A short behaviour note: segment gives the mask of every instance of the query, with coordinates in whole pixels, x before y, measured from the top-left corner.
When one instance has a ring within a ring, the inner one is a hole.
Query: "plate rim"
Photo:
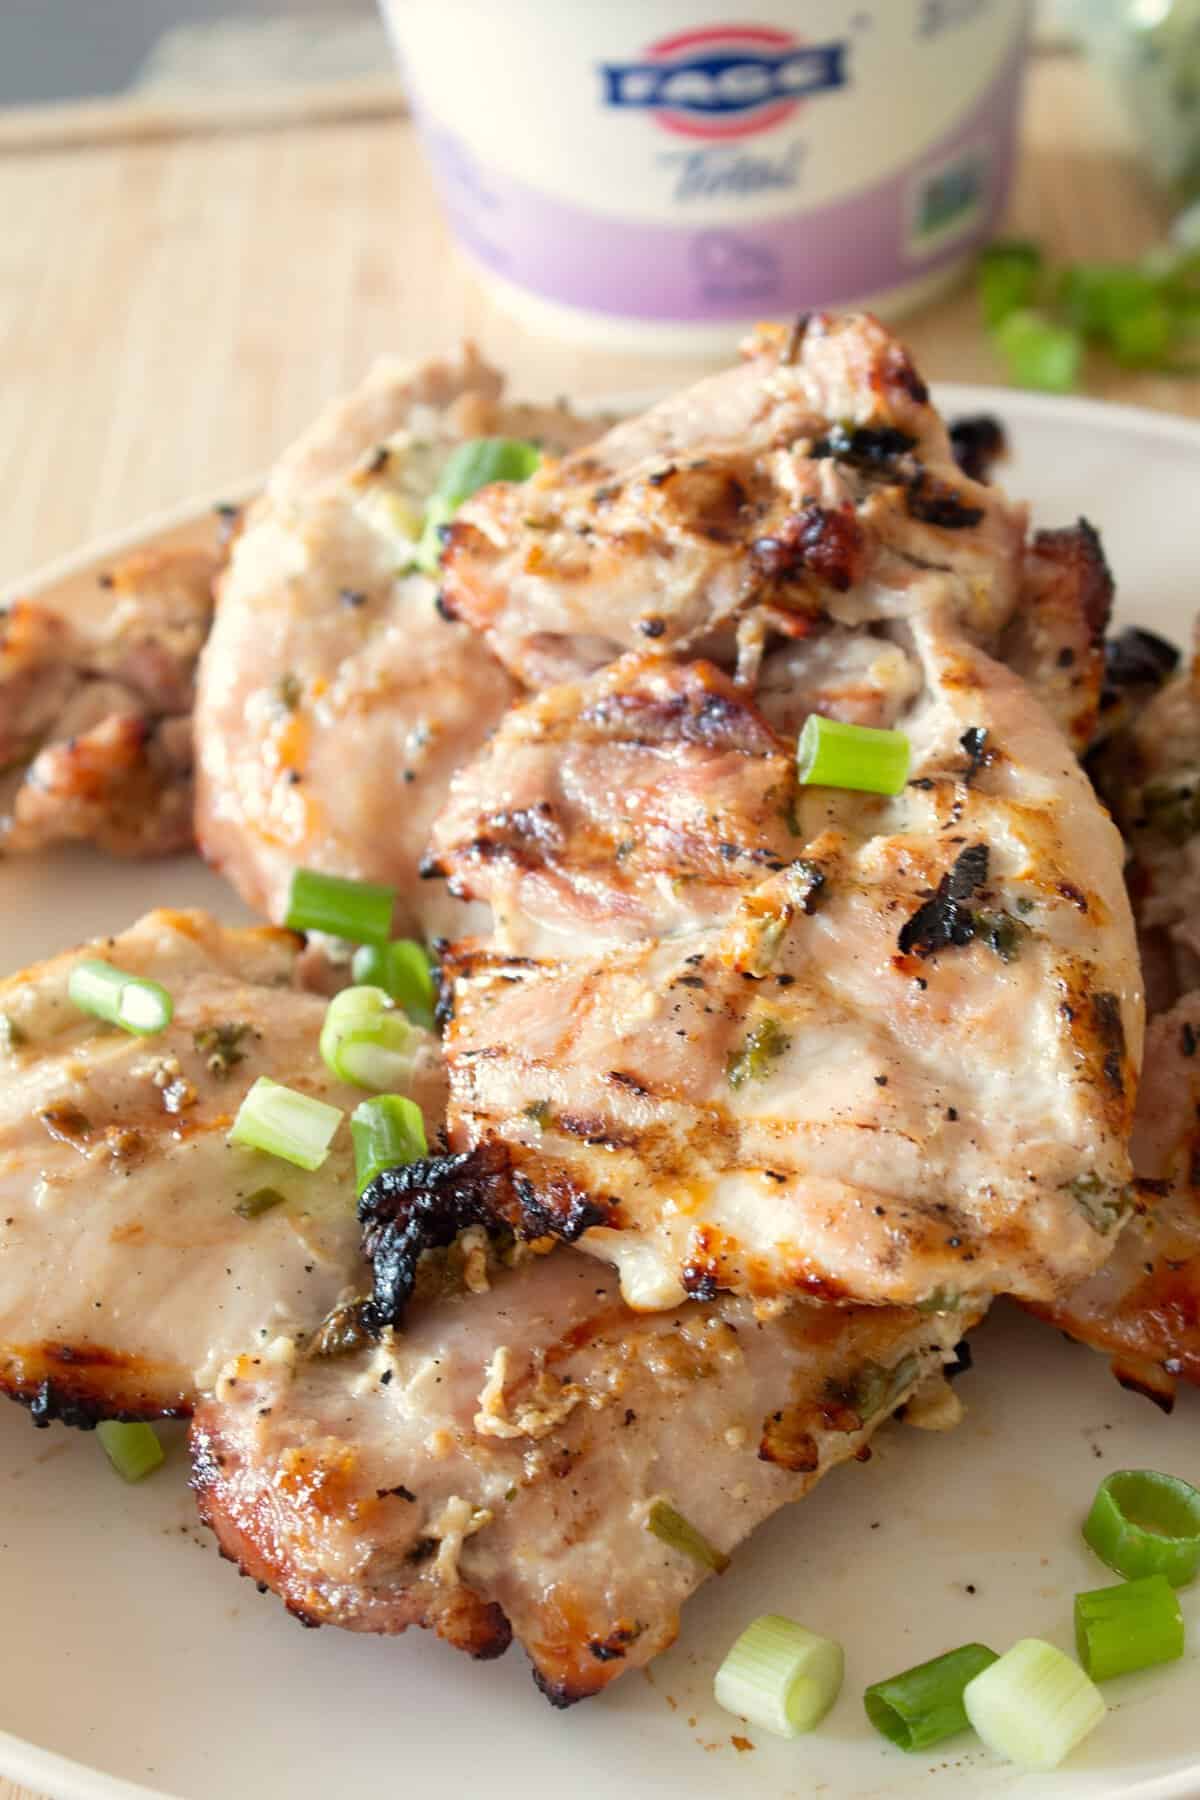
[[[978,411],[996,414],[1003,420],[1092,423],[1096,428],[1158,438],[1200,454],[1200,420],[1151,408],[1085,396],[1045,394],[991,384],[934,381],[930,386],[938,409],[946,413]],[[143,519],[95,538],[0,588],[0,608],[21,599],[35,600],[97,566],[195,524],[233,497],[241,505],[263,488],[266,478],[262,472],[253,478],[225,483],[217,489],[157,511]],[[5,1730],[0,1730],[0,1777],[55,1800],[180,1800],[167,1790],[127,1780]],[[1194,1761],[1186,1768],[1143,1778],[1112,1792],[1123,1800],[1195,1800],[1200,1764],[1200,1745]],[[667,389],[661,384],[595,399],[595,406],[633,410],[661,397]]]

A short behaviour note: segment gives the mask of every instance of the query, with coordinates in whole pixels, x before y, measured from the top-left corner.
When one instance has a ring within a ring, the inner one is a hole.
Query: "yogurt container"
[[[948,283],[998,222],[1009,190],[1029,14],[1025,0],[590,0],[383,0],[425,146],[456,239],[500,298],[529,324],[627,347],[695,353],[725,348],[756,320],[808,308],[866,305],[894,316]]]

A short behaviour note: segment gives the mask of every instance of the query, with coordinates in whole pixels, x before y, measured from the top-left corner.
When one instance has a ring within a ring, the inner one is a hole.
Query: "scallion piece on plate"
[[[1024,1638],[968,1683],[962,1699],[969,1722],[988,1748],[1027,1769],[1045,1772],[1052,1770],[1102,1721],[1108,1709],[1093,1682],[1071,1658],[1047,1642]]]
[[[96,1434],[115,1471],[129,1483],[139,1482],[164,1462],[164,1453],[157,1435],[149,1423],[101,1421],[96,1428]]]
[[[815,1727],[832,1706],[840,1691],[844,1673],[844,1654],[840,1643],[817,1635],[782,1615],[764,1615],[755,1620],[737,1639],[715,1675],[714,1692],[717,1703],[727,1711],[779,1736],[792,1738]]]
[[[980,1643],[969,1643],[887,1679],[871,1684],[864,1692],[864,1706],[874,1728],[905,1751],[922,1751],[969,1728],[962,1697],[967,1684],[998,1659],[996,1653]]]
[[[304,932],[321,931],[356,944],[386,944],[389,938],[396,895],[395,889],[389,886],[330,875],[307,869],[297,869],[292,876],[284,922],[291,929]]]
[[[153,1035],[165,1029],[173,1018],[173,1002],[168,991],[156,982],[129,974],[100,959],[88,958],[74,964],[68,980],[68,995],[73,1004],[81,1010],[137,1035]]]
[[[428,955],[422,945],[410,939],[398,939],[381,946],[365,945],[356,950],[352,963],[352,973],[355,983],[381,988],[400,1005],[411,1020],[429,1031],[434,1025],[435,993],[433,975]]]
[[[780,1737],[797,1737],[821,1722],[840,1692],[847,1661],[841,1645],[831,1638],[822,1638],[778,1613],[764,1613],[743,1631],[716,1673],[712,1689],[719,1707]]]
[[[385,1169],[419,1160],[427,1154],[427,1142],[422,1113],[414,1102],[403,1096],[388,1094],[361,1103],[351,1115],[351,1131],[355,1155],[357,1190],[359,1194]]]
[[[646,1517],[646,1528],[669,1547],[719,1574],[729,1566],[730,1557],[711,1544],[695,1526],[664,1498],[653,1501]]]
[[[426,511],[423,531],[414,556],[416,565],[428,573],[437,573],[442,544],[441,531],[467,499],[483,487],[497,481],[522,482],[534,473],[541,461],[541,453],[535,445],[523,440],[500,438],[471,439],[458,446],[447,460]]]
[[[1192,1581],[1200,1564],[1200,1491],[1178,1478],[1152,1470],[1123,1470],[1109,1475],[1100,1485],[1083,1528],[1084,1538],[1099,1558],[1120,1575],[1131,1580],[1154,1574],[1163,1574],[1174,1588]]]
[[[339,1080],[382,1091],[408,1084],[421,1043],[417,1029],[381,987],[351,986],[334,995],[327,1008],[318,1044],[325,1064]]]
[[[258,1078],[245,1096],[229,1134],[229,1142],[263,1151],[311,1172],[323,1166],[343,1115],[339,1108],[263,1076]]]
[[[1092,1679],[1098,1681],[1180,1658],[1184,1652],[1185,1634],[1183,1617],[1176,1592],[1161,1573],[1075,1595],[1074,1614],[1077,1652],[1084,1669]]]
[[[797,778],[801,785],[814,785],[891,795],[899,794],[907,780],[910,761],[910,745],[905,733],[848,723],[810,713],[801,731],[798,744]]]

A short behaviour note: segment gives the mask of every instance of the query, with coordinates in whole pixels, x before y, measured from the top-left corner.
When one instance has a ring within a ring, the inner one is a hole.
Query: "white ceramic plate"
[[[870,1733],[860,1703],[865,1684],[968,1639],[1003,1648],[1020,1635],[1042,1635],[1070,1648],[1072,1593],[1110,1580],[1082,1545],[1077,1528],[1099,1477],[1118,1466],[1158,1466],[1200,1481],[1200,1394],[1183,1394],[1172,1419],[1115,1385],[1101,1359],[1004,1306],[974,1337],[975,1369],[960,1384],[969,1415],[958,1431],[936,1438],[897,1425],[880,1434],[872,1462],[838,1470],[807,1501],[779,1515],[688,1608],[679,1644],[644,1673],[564,1715],[545,1705],[515,1647],[500,1664],[474,1665],[423,1633],[394,1642],[304,1630],[221,1561],[190,1508],[181,1433],[173,1432],[169,1465],[144,1487],[127,1489],[110,1472],[94,1440],[59,1428],[38,1435],[17,1407],[0,1408],[0,1771],[63,1800],[165,1795],[193,1800],[327,1800],[348,1792],[517,1800],[563,1792],[575,1799],[772,1800],[820,1794],[855,1800],[882,1795],[1163,1799],[1200,1793],[1200,1587],[1181,1596],[1196,1643],[1184,1665],[1110,1683],[1111,1716],[1059,1775],[1023,1778],[963,1737],[936,1755],[908,1758]],[[1194,547],[1200,500],[1200,427],[1101,405],[951,388],[939,396],[950,411],[993,410],[1008,422],[1016,456],[1004,476],[1014,492],[1036,494],[1039,523],[1066,523],[1082,512],[1101,525],[1121,590],[1121,614],[1185,639],[1197,598]],[[122,867],[84,854],[0,866],[3,963],[14,966],[129,920],[152,903],[201,903],[237,918],[233,897],[194,861]],[[733,1746],[738,1726],[711,1702],[712,1670],[738,1629],[762,1610],[782,1610],[845,1642],[848,1674],[840,1702],[816,1735],[786,1744],[751,1730],[752,1750]],[[110,544],[52,575],[81,602],[95,595],[95,569],[119,547]],[[202,508],[189,509],[183,529],[209,531]]]

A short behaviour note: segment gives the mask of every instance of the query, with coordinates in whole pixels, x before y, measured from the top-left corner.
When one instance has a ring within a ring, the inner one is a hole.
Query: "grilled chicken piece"
[[[1110,739],[1123,738],[1140,713],[1177,671],[1181,658],[1179,649],[1167,640],[1145,629],[1130,627],[1106,641],[1104,671],[1093,751],[1102,753]],[[1121,755],[1116,771],[1106,771],[1102,756],[1092,759],[1100,764],[1095,770],[1102,793],[1107,792],[1104,774],[1119,773],[1125,760]]]
[[[746,886],[766,869],[781,869],[795,854],[795,835],[788,819],[793,755],[730,679],[708,664],[678,665],[660,658],[630,655],[583,683],[560,685],[509,712],[485,752],[454,779],[448,802],[434,829],[432,868],[450,875],[450,892],[487,901],[495,921],[495,941],[512,955],[594,953],[604,945],[672,934],[725,919]]]
[[[913,747],[912,779],[897,800],[796,786],[791,749],[717,670],[625,660],[584,684],[549,694],[512,714],[478,764],[459,778],[436,843],[453,888],[495,908],[495,937],[459,947],[448,1046],[453,1149],[489,1152],[472,1174],[474,1206],[525,1232],[556,1231],[618,1264],[632,1305],[675,1305],[686,1292],[798,1293],[895,1305],[1008,1291],[1045,1300],[1104,1261],[1130,1172],[1126,1148],[1141,1050],[1141,992],[1117,836],[1061,736],[1022,683],[960,634],[937,575],[912,576],[897,641],[913,664],[918,695],[899,715]],[[445,1205],[443,1176],[429,1175],[429,1209]]]
[[[324,1001],[293,986],[300,941],[287,932],[225,929],[203,914],[159,911],[122,933],[28,970],[0,985],[3,1080],[0,1102],[0,1388],[30,1406],[38,1424],[57,1417],[82,1425],[104,1416],[182,1415],[225,1360],[264,1334],[314,1325],[362,1275],[349,1132],[343,1127],[325,1166],[315,1175],[226,1142],[227,1131],[251,1083],[264,1074],[349,1109],[363,1093],[333,1081],[317,1052]],[[162,983],[174,997],[174,1022],[154,1037],[135,1037],[79,1012],[66,996],[70,968],[86,953]],[[417,1058],[413,1091],[433,1127],[440,1121],[445,1087],[435,1040]]]
[[[1114,1373],[1123,1384],[1143,1391],[1170,1411],[1179,1378],[1200,1386],[1200,1132],[1200,1055],[1200,993],[1192,993],[1148,1025],[1143,1081],[1133,1139],[1134,1166],[1139,1176],[1136,1213],[1123,1231],[1112,1258],[1097,1275],[1052,1306],[1033,1309],[1072,1336],[1112,1357]]]
[[[477,1657],[500,1655],[514,1634],[529,1653],[539,1687],[560,1706],[595,1693],[674,1641],[681,1606],[710,1570],[647,1529],[655,1502],[671,1504],[703,1535],[718,1562],[779,1506],[804,1494],[830,1466],[864,1451],[872,1429],[950,1359],[964,1322],[907,1311],[800,1306],[768,1322],[734,1299],[641,1318],[623,1308],[612,1273],[565,1250],[492,1273],[490,1289],[417,1304],[405,1332],[348,1357],[310,1356],[286,1339],[232,1363],[194,1417],[192,1444],[200,1510],[242,1572],[273,1587],[303,1621],[390,1634],[421,1624]]]
[[[443,595],[451,611],[483,632],[507,667],[531,688],[587,673],[626,650],[727,650],[736,622],[753,633],[752,610],[787,630],[802,630],[821,616],[856,625],[894,612],[894,586],[919,569],[946,568],[961,575],[954,602],[964,621],[982,635],[998,629],[1013,611],[1020,575],[1026,512],[957,469],[945,429],[903,347],[871,318],[810,316],[801,331],[764,328],[748,342],[744,364],[684,391],[519,486],[486,488],[465,505],[450,528],[443,558]]]
[[[1140,710],[1126,728],[1115,733],[1093,761],[1093,772],[1126,838],[1130,854],[1129,884],[1139,931],[1151,1011],[1163,1010],[1181,995],[1200,987],[1200,654],[1194,654],[1186,667]],[[1162,667],[1163,657],[1152,640],[1139,648],[1148,652],[1150,666]]]
[[[1019,605],[999,647],[1000,658],[1030,683],[1077,753],[1082,754],[1096,737],[1105,668],[1105,638],[1112,607],[1114,586],[1097,532],[1082,518],[1074,527],[1036,532],[1027,551]]]
[[[416,881],[417,865],[452,771],[477,751],[513,696],[513,685],[480,640],[436,611],[434,583],[408,571],[424,508],[448,452],[463,439],[484,435],[534,435],[557,449],[596,430],[565,414],[500,404],[501,378],[470,351],[409,369],[390,361],[379,366],[360,390],[336,406],[284,457],[245,519],[221,584],[217,619],[202,662],[196,718],[198,777],[197,833],[202,851],[256,910],[282,920],[292,871],[301,865],[395,884],[403,892],[396,927],[435,936],[467,922],[440,886]]]
[[[120,856],[156,855],[185,849],[192,839],[192,758],[190,721],[196,661],[210,625],[217,557],[201,550],[144,552],[125,560],[104,579],[113,604],[102,624],[67,619],[37,602],[17,602],[0,616],[0,770],[11,772],[0,825],[0,850],[25,851],[82,838]]]

